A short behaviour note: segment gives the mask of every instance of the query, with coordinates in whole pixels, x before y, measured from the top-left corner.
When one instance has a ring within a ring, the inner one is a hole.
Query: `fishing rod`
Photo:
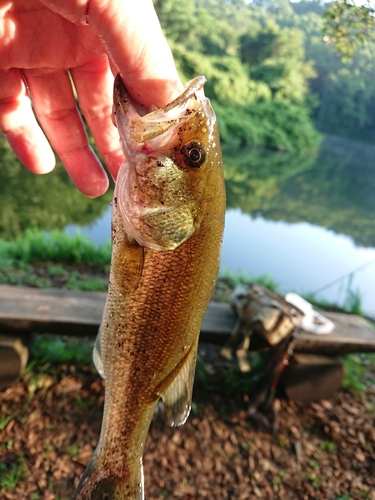
[[[353,275],[374,263],[375,263],[375,258],[360,266],[349,273],[346,274],[342,276],[327,284],[313,292],[313,294],[316,294],[345,279]]]

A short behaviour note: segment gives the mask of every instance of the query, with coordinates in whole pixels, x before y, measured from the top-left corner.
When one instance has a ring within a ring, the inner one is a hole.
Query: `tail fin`
[[[105,468],[101,469],[97,468],[95,453],[87,467],[80,481],[74,496],[74,500],[144,500],[144,488],[143,467],[141,462],[138,469],[136,478],[133,470],[131,474],[127,474],[123,477],[111,476],[109,471]]]

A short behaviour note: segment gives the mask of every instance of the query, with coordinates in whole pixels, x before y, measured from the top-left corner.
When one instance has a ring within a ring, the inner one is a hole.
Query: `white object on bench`
[[[289,293],[285,295],[285,300],[291,304],[297,307],[302,311],[304,315],[301,322],[301,328],[306,331],[310,333],[319,334],[328,334],[332,332],[335,328],[335,324],[327,318],[321,314],[314,310],[312,304],[307,301],[297,294],[295,293]]]

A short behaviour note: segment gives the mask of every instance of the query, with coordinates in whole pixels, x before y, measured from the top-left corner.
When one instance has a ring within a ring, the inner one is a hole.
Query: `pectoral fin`
[[[115,279],[119,288],[124,296],[131,294],[137,287],[141,278],[144,262],[144,248],[137,243],[131,236],[125,234],[123,241],[118,246],[113,256],[111,265],[112,269],[113,279]]]
[[[178,426],[184,424],[187,419],[190,412],[194,378],[198,344],[198,338],[196,342],[191,348],[187,355],[182,361],[178,373],[162,396],[162,398],[167,420],[171,426]]]

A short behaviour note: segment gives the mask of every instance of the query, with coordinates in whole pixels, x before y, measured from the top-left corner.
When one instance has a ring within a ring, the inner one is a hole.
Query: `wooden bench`
[[[9,348],[9,338],[31,336],[30,333],[41,333],[58,334],[70,336],[96,336],[100,323],[107,293],[94,292],[70,291],[59,289],[39,289],[0,285],[0,379],[5,369],[5,354],[1,355],[1,338],[7,338],[7,348]],[[303,354],[311,356],[304,359],[312,360],[311,355],[325,356],[324,365],[329,357],[359,352],[375,352],[375,327],[363,318],[358,316],[339,313],[325,312],[326,316],[335,323],[336,327],[332,333],[327,335],[316,335],[301,331],[297,335],[295,349],[301,361]],[[200,341],[221,345],[226,341],[232,330],[235,322],[235,317],[229,305],[215,302],[211,302],[208,307],[202,323]],[[6,356],[10,356],[8,350]]]
[[[73,336],[96,336],[101,319],[107,293],[96,292],[70,291],[59,289],[44,289],[28,288],[4,285],[0,285],[0,332],[27,333],[32,332],[58,334]],[[339,354],[345,354],[357,352],[375,352],[375,327],[363,318],[358,316],[340,313],[325,312],[326,317],[333,321],[336,327],[332,333],[327,335],[315,335],[302,331],[297,335],[296,351],[310,353]],[[201,332],[201,341],[222,345],[230,334],[234,325],[235,317],[229,305],[211,301],[204,317]]]

